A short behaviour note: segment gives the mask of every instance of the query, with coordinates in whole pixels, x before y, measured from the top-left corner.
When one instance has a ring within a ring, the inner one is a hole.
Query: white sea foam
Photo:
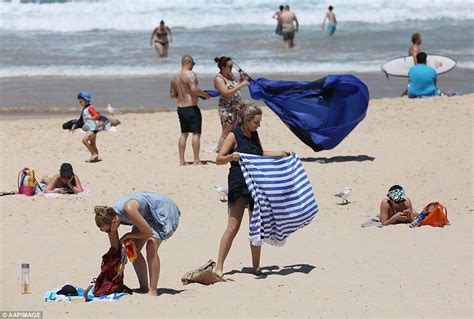
[[[271,18],[279,3],[272,0],[246,1],[248,0],[212,1],[201,0],[187,1],[180,0],[170,1],[123,0],[114,0],[93,2],[83,1],[72,1],[64,3],[50,3],[46,4],[22,3],[16,1],[0,3],[0,30],[21,31],[44,31],[71,32],[97,30],[118,30],[131,31],[152,30],[162,18],[172,27],[199,28],[241,24],[274,25],[275,21]],[[383,24],[413,20],[421,21],[447,19],[460,20],[473,20],[473,0],[408,0],[386,1],[362,0],[336,0],[332,1],[340,23],[349,22],[359,22]],[[312,0],[301,0],[297,1],[285,1],[297,15],[301,25],[317,25],[321,23],[327,8],[327,2]]]
[[[154,65],[137,67],[138,66],[121,66],[117,65],[104,67],[90,66],[80,66],[56,65],[58,66],[38,67],[10,67],[0,68],[0,77],[6,78],[17,77],[65,76],[66,77],[115,76],[131,77],[144,76],[171,75],[178,71],[179,68],[175,65],[164,65],[158,66]],[[371,64],[367,63],[306,63],[303,65],[300,63],[286,63],[282,65],[266,64],[255,62],[245,62],[245,70],[253,75],[270,74],[338,74],[355,72],[356,73],[367,73],[380,72],[380,63],[376,62]],[[215,65],[202,65],[194,69],[198,75],[211,75],[216,73],[216,69]],[[459,63],[457,67],[472,70],[474,69],[474,62]]]

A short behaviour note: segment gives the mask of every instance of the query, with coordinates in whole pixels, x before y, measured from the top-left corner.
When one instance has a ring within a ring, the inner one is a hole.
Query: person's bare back
[[[193,106],[197,105],[198,101],[198,97],[192,93],[192,89],[198,86],[198,81],[196,75],[193,71],[183,69],[176,73],[173,77],[171,83],[171,90],[170,94],[172,98],[177,98],[178,107],[182,107]]]
[[[328,11],[326,15],[329,23],[337,24],[336,18],[335,14],[332,11]]]
[[[296,17],[294,13],[290,11],[284,11],[280,14],[278,22],[279,20],[279,22],[283,28],[294,29],[294,22],[296,19]]]

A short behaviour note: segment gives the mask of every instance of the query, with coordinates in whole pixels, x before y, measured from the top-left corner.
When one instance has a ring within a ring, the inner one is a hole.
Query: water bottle
[[[22,294],[30,294],[30,271],[29,264],[27,263],[22,263],[21,266],[21,286]]]
[[[419,225],[425,218],[429,213],[429,212],[423,210],[408,227],[413,228]]]
[[[125,241],[126,252],[127,256],[132,263],[136,260],[137,256],[137,251],[135,243],[133,239],[132,239]]]

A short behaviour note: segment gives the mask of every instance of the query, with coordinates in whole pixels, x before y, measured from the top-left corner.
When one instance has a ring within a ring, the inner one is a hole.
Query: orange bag
[[[430,213],[423,219],[423,221],[418,225],[420,226],[424,225],[428,225],[436,227],[442,227],[446,225],[450,225],[450,223],[447,217],[447,210],[445,206],[438,202],[432,202],[427,205],[423,210]]]

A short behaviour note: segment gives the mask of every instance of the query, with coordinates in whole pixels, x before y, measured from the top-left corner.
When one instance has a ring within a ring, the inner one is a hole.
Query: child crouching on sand
[[[86,162],[96,162],[100,161],[98,154],[98,151],[96,143],[96,137],[99,130],[99,124],[100,114],[96,111],[91,103],[92,99],[91,94],[85,91],[79,92],[77,97],[80,104],[83,107],[78,121],[71,127],[70,131],[73,132],[76,128],[81,127],[86,131],[85,135],[82,141],[91,154],[91,158]]]
[[[134,291],[140,293],[146,293],[157,296],[157,287],[160,271],[160,261],[158,253],[158,249],[163,240],[169,239],[177,229],[179,221],[180,212],[176,204],[168,197],[160,194],[147,192],[140,192],[124,196],[118,199],[113,207],[101,206],[95,206],[95,221],[100,230],[108,233],[111,246],[117,249],[127,240],[133,239],[136,245],[137,257],[133,264],[135,271],[137,275],[140,287]],[[123,235],[120,239],[117,230],[120,224],[132,225],[132,231]],[[147,258],[146,262],[140,251],[146,245]],[[150,278],[148,283],[147,265]]]

